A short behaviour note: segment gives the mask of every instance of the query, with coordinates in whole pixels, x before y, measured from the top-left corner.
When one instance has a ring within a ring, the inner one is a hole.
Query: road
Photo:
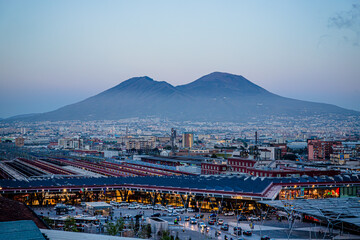
[[[252,240],[255,239],[260,239],[260,236],[266,235],[274,239],[296,239],[323,238],[319,234],[320,231],[326,232],[326,228],[322,226],[317,226],[312,223],[308,223],[297,220],[294,222],[293,229],[290,234],[289,227],[289,222],[286,220],[280,221],[273,219],[262,221],[264,222],[256,221],[252,222],[254,226],[252,230],[250,226],[250,221],[237,222],[236,217],[219,215],[218,217],[223,219],[224,223],[228,223],[230,227],[228,231],[222,231],[218,225],[208,225],[209,213],[201,213],[204,214],[203,219],[197,219],[198,221],[202,221],[209,227],[209,231],[200,230],[197,224],[191,224],[187,221],[184,221],[184,217],[187,216],[193,217],[196,213],[190,213],[180,214],[182,220],[178,224],[174,224],[175,216],[168,216],[168,212],[149,209],[129,209],[126,207],[114,207],[112,220],[110,217],[108,221],[114,221],[121,216],[130,215],[133,217],[140,213],[144,213],[143,220],[155,213],[160,213],[162,214],[161,218],[169,222],[169,230],[174,235],[178,234],[181,240],[190,239],[194,240],[197,239],[225,239],[226,235],[229,240],[238,238],[233,234],[234,230],[234,227],[240,227],[244,230],[248,230],[252,232],[252,236],[237,236],[240,238]],[[56,213],[53,206],[51,207],[33,207],[33,209],[37,214],[52,217],[57,217]],[[81,214],[89,215],[84,211],[83,207],[76,206],[74,211],[70,211],[68,215],[73,216]],[[215,236],[216,230],[221,232],[220,236]],[[338,232],[334,230],[335,233]]]

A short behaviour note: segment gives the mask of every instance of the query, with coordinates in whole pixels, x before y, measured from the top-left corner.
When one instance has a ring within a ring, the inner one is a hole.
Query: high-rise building
[[[185,132],[184,134],[183,132],[182,144],[183,148],[192,148],[194,141],[194,134],[191,132]]]

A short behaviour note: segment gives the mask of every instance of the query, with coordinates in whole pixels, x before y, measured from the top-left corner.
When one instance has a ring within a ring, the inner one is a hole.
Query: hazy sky
[[[174,85],[188,83],[208,73],[219,71],[241,75],[270,91],[283,96],[307,100],[330,103],[343,107],[360,110],[360,2],[343,0],[253,1],[191,1],[88,1],[34,1],[30,0],[18,1],[0,0],[0,118],[19,114],[49,111],[78,101],[114,86],[131,77],[147,75],[156,80],[169,82]]]

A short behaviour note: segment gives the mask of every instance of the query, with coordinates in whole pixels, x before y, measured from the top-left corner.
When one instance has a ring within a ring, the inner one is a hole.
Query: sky
[[[90,1],[69,1],[0,0],[0,117],[8,117],[21,114],[44,112],[54,110],[62,106],[77,102],[101,92],[134,76],[147,76],[159,81],[166,81],[175,86],[188,83],[214,71],[226,72],[244,76],[254,83],[272,92],[286,97],[333,104],[349,109],[360,110],[360,2],[347,0],[301,0],[289,1],[285,0],[213,1],[209,0],[151,1]]]

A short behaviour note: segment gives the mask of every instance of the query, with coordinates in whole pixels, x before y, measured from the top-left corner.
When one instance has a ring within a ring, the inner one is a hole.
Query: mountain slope
[[[280,116],[309,116],[333,114],[344,115],[359,115],[359,112],[344,109],[333,105],[296,100],[279,96],[264,89],[241,76],[225,73],[215,72],[202,77],[191,83],[175,87],[165,82],[159,82],[147,77],[136,77],[125,81],[116,86],[94,96],[77,103],[66,106],[51,112],[14,119],[31,121],[38,120],[91,120],[118,119],[134,117],[147,117],[151,116],[164,117],[175,120],[229,121],[242,121],[255,118],[260,119],[273,115]]]

